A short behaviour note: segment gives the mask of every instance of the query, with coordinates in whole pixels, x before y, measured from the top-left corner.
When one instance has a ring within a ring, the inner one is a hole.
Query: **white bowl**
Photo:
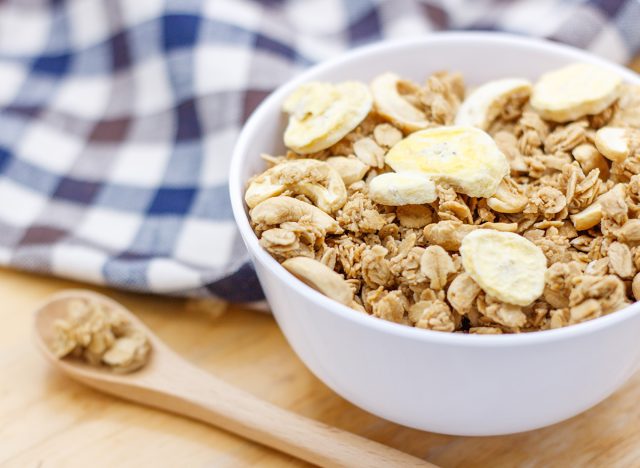
[[[355,50],[312,68],[280,88],[264,101],[245,125],[234,151],[230,174],[230,192],[234,215],[273,313],[292,348],[315,375],[340,395],[354,404],[383,418],[418,429],[456,435],[499,435],[535,429],[567,419],[595,405],[618,389],[640,365],[640,302],[606,317],[566,328],[519,335],[482,336],[444,333],[407,327],[358,313],[318,293],[292,276],[261,248],[249,224],[243,198],[243,189],[248,178],[264,169],[259,153],[279,154],[283,151],[282,136],[285,120],[280,110],[283,99],[300,84],[312,80],[340,81],[354,79],[368,82],[378,74],[389,70],[420,81],[433,72],[440,70],[460,71],[471,85],[498,78],[516,76],[534,80],[543,72],[577,61],[593,63],[617,72],[628,82],[640,83],[640,77],[628,70],[578,50],[548,42],[492,33],[442,33],[408,41],[380,43]]]

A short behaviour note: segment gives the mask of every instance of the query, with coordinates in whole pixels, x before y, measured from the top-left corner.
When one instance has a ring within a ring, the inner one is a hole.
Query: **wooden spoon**
[[[295,414],[264,401],[211,375],[185,361],[169,348],[129,310],[105,296],[86,290],[71,290],[52,295],[35,313],[35,334],[38,347],[51,364],[73,379],[107,393],[179,414],[208,423],[314,464],[325,466],[379,467],[400,466],[434,466],[420,459],[353,434]],[[151,345],[150,359],[142,369],[128,374],[115,374],[105,368],[92,366],[78,360],[56,358],[49,346],[53,337],[55,320],[67,316],[69,300],[86,299],[100,302],[121,314],[146,333]]]

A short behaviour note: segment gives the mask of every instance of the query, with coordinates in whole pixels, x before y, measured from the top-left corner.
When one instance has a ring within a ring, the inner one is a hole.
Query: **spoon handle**
[[[185,387],[176,387],[173,395],[178,408],[185,414],[312,463],[323,466],[375,467],[404,466],[428,466],[427,463],[404,453],[350,433],[301,416],[273,405],[204,372],[196,370],[201,377],[197,379],[184,379]]]
[[[117,389],[110,386],[109,391],[139,402],[193,418],[207,423],[314,464],[322,466],[369,467],[415,467],[436,466],[397,450],[348,432],[293,413],[260,399],[182,361],[170,372],[153,373],[132,387]]]

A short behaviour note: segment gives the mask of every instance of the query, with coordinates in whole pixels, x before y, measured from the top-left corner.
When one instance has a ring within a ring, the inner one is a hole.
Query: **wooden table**
[[[611,398],[581,416],[549,428],[514,436],[483,438],[453,437],[427,433],[404,428],[371,415],[351,405],[328,389],[307,370],[290,349],[270,315],[221,304],[211,312],[187,310],[185,301],[102,290],[134,311],[175,350],[190,361],[263,398],[294,411],[387,444],[443,466],[514,466],[527,462],[529,466],[625,466],[640,465],[640,372]],[[188,420],[105,396],[54,373],[37,353],[30,336],[31,312],[46,295],[65,288],[82,286],[71,282],[0,269],[0,466],[31,467],[82,466],[217,466],[299,466],[300,462],[222,431]]]
[[[208,312],[189,309],[184,301],[111,291],[94,288],[111,296],[132,310],[178,353],[210,372],[269,401],[294,411],[381,442],[443,466],[539,467],[594,466],[640,466],[640,372],[611,397],[591,410],[568,421],[541,430],[511,436],[479,438],[445,436],[404,428],[371,415],[353,406],[332,392],[309,372],[290,349],[270,315],[220,303]],[[125,402],[93,391],[52,372],[36,352],[30,336],[31,312],[44,297],[61,289],[84,286],[73,282],[0,269],[0,466],[30,467],[87,466],[97,467],[184,466],[303,466],[297,460],[203,424]],[[639,56],[631,66],[640,72]]]

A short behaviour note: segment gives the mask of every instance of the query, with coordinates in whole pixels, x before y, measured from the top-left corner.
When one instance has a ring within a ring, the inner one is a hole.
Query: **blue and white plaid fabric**
[[[543,1],[292,0],[288,1],[211,0],[206,2],[146,0],[0,1],[0,264],[132,290],[174,295],[213,296],[234,301],[254,301],[263,297],[233,222],[227,192],[227,171],[231,151],[243,121],[270,91],[306,67],[360,44],[386,39],[420,35],[443,29],[494,29],[550,38],[584,48],[622,63],[640,50],[640,4],[639,0]]]

